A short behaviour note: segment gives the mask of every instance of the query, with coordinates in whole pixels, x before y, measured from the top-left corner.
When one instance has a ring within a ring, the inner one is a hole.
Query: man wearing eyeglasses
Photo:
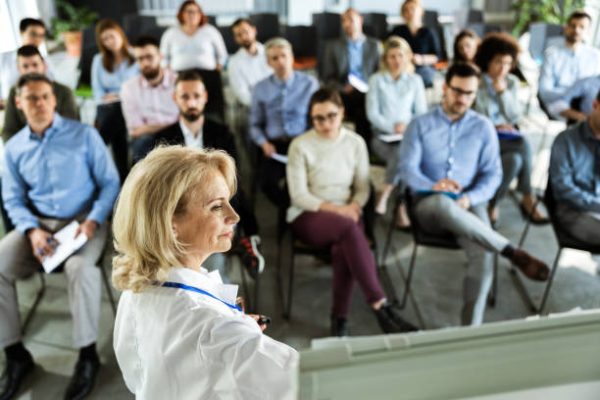
[[[411,190],[415,199],[414,211],[421,228],[430,234],[437,235],[452,234],[468,255],[468,270],[463,282],[463,306],[461,320],[463,325],[482,325],[487,298],[493,279],[493,256],[495,252],[507,258],[531,279],[541,281],[547,280],[549,271],[547,265],[521,249],[516,248],[505,238],[492,229],[486,211],[487,203],[494,195],[501,181],[502,173],[498,139],[493,125],[487,118],[470,109],[475,99],[480,75],[478,68],[472,64],[458,63],[450,67],[447,73],[444,87],[442,104],[431,111],[413,120],[407,128],[400,148],[399,167],[401,178]]]
[[[176,122],[179,116],[179,110],[173,99],[176,75],[174,72],[161,66],[162,55],[159,50],[159,43],[155,38],[148,36],[142,36],[134,43],[134,56],[139,66],[140,75],[132,78],[122,84],[120,95],[122,111],[129,134],[132,139],[131,145],[132,149],[133,161],[136,162],[144,157],[153,148],[155,141],[155,134],[162,129]]]
[[[17,66],[17,51],[10,51],[8,52],[0,53],[0,109],[2,109],[4,104],[4,100],[8,98],[10,89],[15,85],[20,75]],[[46,33],[46,28],[42,20],[33,18],[25,18],[20,21],[19,27],[21,42],[21,46],[32,45],[39,49],[43,56],[48,56],[44,45]],[[49,71],[48,75],[52,78],[53,74]]]
[[[15,282],[40,270],[42,262],[56,251],[59,244],[53,234],[73,221],[79,222],[76,234],[87,236],[87,242],[74,254],[67,258],[63,265],[68,284],[69,306],[73,319],[73,343],[80,351],[74,374],[65,394],[64,399],[81,399],[91,390],[100,365],[96,347],[101,297],[101,274],[95,264],[103,250],[108,234],[107,220],[119,191],[119,177],[115,166],[98,132],[89,126],[56,114],[56,99],[51,82],[45,75],[32,73],[23,76],[18,80],[16,103],[26,116],[27,125],[7,142],[5,150],[2,192],[5,207],[16,228],[0,240],[0,348],[4,349],[7,362],[0,383],[0,399],[15,398],[23,379],[34,370],[33,358],[23,344]]]

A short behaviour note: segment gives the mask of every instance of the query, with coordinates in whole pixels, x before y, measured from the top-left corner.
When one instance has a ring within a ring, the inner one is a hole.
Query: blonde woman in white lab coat
[[[217,271],[209,273],[200,266],[210,254],[230,250],[235,225],[239,219],[229,202],[236,186],[234,161],[226,153],[171,146],[156,149],[133,168],[124,184],[115,212],[113,226],[117,255],[113,262],[113,285],[123,292],[119,304],[114,333],[114,348],[127,388],[140,399],[292,399],[296,397],[298,354],[294,349],[263,334],[255,316],[246,315],[235,307],[237,286],[223,284]]]

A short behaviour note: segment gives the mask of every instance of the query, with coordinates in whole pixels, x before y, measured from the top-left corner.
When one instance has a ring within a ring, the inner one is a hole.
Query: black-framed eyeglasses
[[[313,123],[317,124],[321,124],[325,122],[326,121],[333,122],[335,119],[339,114],[338,112],[331,112],[324,115],[315,115],[311,116]]]
[[[476,91],[466,91],[456,87],[448,85],[448,87],[458,95],[462,95],[464,96],[471,97],[475,95],[476,93]]]

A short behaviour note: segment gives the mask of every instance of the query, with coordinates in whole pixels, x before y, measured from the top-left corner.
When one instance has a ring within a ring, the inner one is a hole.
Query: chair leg
[[[283,287],[283,277],[282,272],[283,264],[282,237],[278,238],[277,261],[277,278],[278,288],[280,299],[280,304],[285,305],[285,299]]]
[[[116,318],[116,312],[117,308],[116,306],[116,302],[113,295],[112,289],[105,270],[103,265],[102,262],[99,266],[107,295],[108,295],[113,314]]]
[[[290,235],[290,268],[288,282],[288,293],[286,306],[284,314],[284,318],[287,320],[291,320],[291,313],[293,294],[293,285],[295,264],[294,261],[295,256],[293,246],[293,237],[294,236]]]
[[[22,333],[25,334],[28,327],[45,293],[46,287],[46,283],[43,271],[38,274],[40,278],[40,287],[37,292],[36,297],[33,304],[31,308],[28,312],[26,316],[22,325]]]
[[[409,268],[408,274],[406,279],[405,290],[403,296],[402,302],[399,306],[401,309],[405,307],[410,290],[411,286],[412,277],[416,261],[417,249],[417,244],[415,243],[414,245]]]
[[[498,254],[496,253],[494,257],[494,263],[492,289],[490,294],[488,298],[488,305],[495,308],[497,296],[498,276]]]
[[[559,247],[559,249],[553,264],[551,272],[547,283],[544,292],[542,300],[538,309],[538,314],[542,314],[546,304],[554,277],[556,272],[558,268],[558,265],[562,251],[562,247]]]
[[[261,275],[260,273],[256,275],[254,291],[253,308],[254,313],[259,313],[259,299],[260,287]]]
[[[386,240],[383,251],[381,256],[380,265],[384,265],[386,264],[387,256],[391,242],[392,237],[394,229],[394,226],[395,222],[393,217],[390,223],[386,237]]]

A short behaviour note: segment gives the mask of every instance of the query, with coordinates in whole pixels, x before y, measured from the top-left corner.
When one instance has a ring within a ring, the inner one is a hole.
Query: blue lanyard
[[[198,293],[207,296],[216,300],[222,303],[232,309],[238,310],[238,311],[242,312],[241,306],[234,305],[226,302],[222,300],[210,293],[204,290],[191,286],[179,283],[173,282],[166,282],[162,284],[163,287],[176,288],[185,290]]]

